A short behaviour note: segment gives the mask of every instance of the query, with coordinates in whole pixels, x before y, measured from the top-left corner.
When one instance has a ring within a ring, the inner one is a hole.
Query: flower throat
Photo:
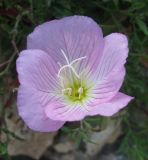
[[[85,57],[81,57],[70,62],[69,61],[64,51],[61,48],[61,51],[65,59],[67,64],[62,66],[59,63],[60,67],[60,68],[57,75],[60,81],[62,89],[61,90],[62,95],[65,96],[66,99],[73,102],[81,102],[87,97],[87,93],[88,89],[87,89],[85,84],[83,80],[82,82],[82,73],[78,74],[73,66],[76,63],[86,58],[86,55]]]

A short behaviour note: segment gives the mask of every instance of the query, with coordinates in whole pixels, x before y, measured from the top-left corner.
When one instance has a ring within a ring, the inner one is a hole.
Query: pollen
[[[72,102],[82,102],[86,99],[88,94],[88,89],[84,86],[80,86],[83,85],[78,82],[73,83],[75,84],[69,84],[71,85],[67,88],[63,90],[63,94],[67,100],[71,101]]]

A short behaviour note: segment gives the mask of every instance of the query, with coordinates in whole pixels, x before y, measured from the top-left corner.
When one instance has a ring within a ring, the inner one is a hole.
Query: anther
[[[82,94],[83,94],[83,88],[81,86],[78,90],[79,95],[79,99],[80,99]]]
[[[70,97],[72,93],[72,88],[67,88],[62,90],[62,94],[66,93],[65,92],[66,91],[68,92],[66,92]]]

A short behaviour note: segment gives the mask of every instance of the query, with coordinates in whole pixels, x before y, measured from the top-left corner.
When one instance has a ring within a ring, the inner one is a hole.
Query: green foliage
[[[129,39],[129,45],[130,51],[128,61],[126,65],[127,73],[122,90],[126,93],[136,98],[127,109],[127,114],[123,115],[123,121],[124,137],[121,144],[120,153],[124,154],[131,160],[144,160],[148,159],[147,155],[148,149],[146,142],[148,139],[148,125],[146,116],[148,112],[148,107],[147,97],[148,93],[147,86],[147,76],[148,58],[147,54],[148,48],[147,49],[148,39],[148,0],[92,0],[27,0],[1,0],[0,3],[0,95],[2,98],[6,94],[11,95],[13,88],[18,87],[14,85],[17,78],[15,67],[15,60],[18,55],[18,51],[23,49],[26,43],[26,36],[33,30],[35,26],[46,21],[54,19],[77,14],[78,15],[85,15],[91,17],[100,24],[105,35],[106,35],[112,32],[121,32],[127,35]],[[89,141],[89,131],[96,127],[95,123],[99,121],[100,125],[106,122],[100,116],[99,119],[91,118],[84,120],[80,128],[79,126],[73,129],[69,127],[65,127],[62,129],[64,133],[68,133],[72,138],[77,137],[77,144],[81,143],[81,141]],[[4,121],[4,117],[10,106],[7,108],[4,107],[9,105],[6,100],[0,102],[0,123]],[[0,155],[8,159],[6,143],[0,143]],[[9,135],[10,133],[4,125],[3,132]],[[13,83],[9,84],[8,81],[10,78]]]
[[[7,152],[7,144],[5,143],[1,143],[0,141],[0,159],[6,160],[10,160]]]
[[[148,129],[148,120],[142,121],[140,121],[138,126],[137,127],[137,122],[132,120],[130,115],[128,115],[124,121],[125,129],[124,127],[125,133],[126,133],[122,143],[121,144],[119,151],[120,152],[124,153],[128,158],[130,160],[144,160],[148,159],[148,153],[147,155],[148,147],[147,143],[148,141],[148,135],[147,137]]]
[[[76,125],[75,126],[69,125],[71,126],[65,126],[61,129],[63,133],[69,136],[69,138],[70,138],[75,142],[77,147],[79,148],[82,143],[90,142],[91,143],[95,143],[91,141],[90,140],[90,135],[92,131],[99,131],[103,129],[105,128],[103,127],[106,127],[107,122],[106,124],[107,119],[102,117],[90,117],[86,118]]]
[[[72,129],[68,127],[67,128],[66,126],[62,128],[62,132],[68,135],[70,139],[71,138],[73,140],[78,148],[80,147],[81,143],[86,142],[90,141],[89,140],[89,134],[88,129],[87,131],[85,127],[85,129],[83,128],[78,127],[74,129]]]

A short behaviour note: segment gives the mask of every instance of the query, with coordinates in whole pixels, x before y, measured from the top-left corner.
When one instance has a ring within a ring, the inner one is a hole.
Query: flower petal
[[[105,102],[111,99],[119,90],[123,82],[125,74],[125,69],[124,65],[126,61],[126,59],[128,55],[128,42],[126,36],[122,34],[117,33],[113,33],[105,37],[105,45],[102,57],[100,62],[97,68],[96,67],[96,71],[94,74],[95,77],[94,78],[96,81],[96,87],[95,85],[93,94],[98,104],[100,98],[100,103],[101,103]]]
[[[89,112],[83,107],[78,105],[74,106],[65,106],[64,104],[57,102],[52,102],[54,103],[50,103],[45,109],[45,112],[48,117],[54,120],[65,121],[78,121],[82,119],[87,115],[88,115]]]
[[[47,117],[45,113],[44,112],[44,106],[48,103],[49,103],[52,97],[48,94],[43,92],[37,91],[37,90],[32,88],[28,88],[25,86],[20,85],[18,92],[17,101],[18,110],[19,114],[25,122],[29,128],[30,128],[36,131],[45,132],[52,132],[57,130],[62,127],[65,122],[59,121],[54,121]]]
[[[61,51],[61,48],[65,53],[66,57],[68,58],[69,62],[71,62],[76,59],[86,56],[86,60],[81,60],[77,68],[78,72],[87,67],[83,67],[88,64],[90,68],[95,69],[95,67],[92,68],[91,66],[97,66],[100,60],[101,54],[103,50],[104,43],[103,39],[103,35],[101,29],[91,18],[83,16],[70,16],[72,17],[67,17],[60,20],[54,20],[43,24],[38,26],[28,37],[27,43],[27,47],[30,49],[41,49],[47,52],[56,62],[60,62],[62,66],[63,65],[67,64],[66,60],[63,55]],[[80,64],[83,63],[83,65]]]
[[[131,97],[122,93],[118,92],[116,96],[109,101],[105,103],[99,104],[99,102],[97,106],[95,103],[95,106],[91,106],[89,107],[90,111],[90,115],[93,115],[91,116],[95,115],[110,116],[114,115],[116,113],[121,109],[125,107],[133,98],[134,97]]]
[[[17,60],[17,71],[19,75],[19,79],[20,83],[21,84],[25,86],[34,88],[38,90],[43,91],[49,92],[54,90],[54,89],[58,87],[58,81],[56,73],[58,72],[58,66],[50,57],[50,56],[43,51],[39,50],[25,50],[21,52],[19,57]]]

